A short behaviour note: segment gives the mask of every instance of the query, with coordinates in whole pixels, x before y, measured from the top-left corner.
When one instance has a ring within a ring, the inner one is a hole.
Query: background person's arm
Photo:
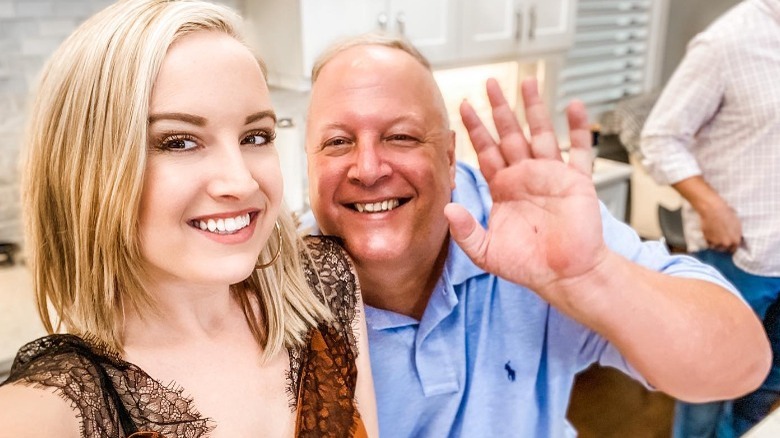
[[[710,248],[720,251],[735,252],[742,240],[742,227],[736,212],[701,176],[694,176],[678,182],[672,185],[691,205],[696,211],[700,218],[702,232]]]
[[[643,165],[656,182],[663,185],[670,185],[702,173],[698,162],[692,150],[696,137],[711,120],[716,117],[721,106],[726,86],[726,79],[721,76],[724,69],[720,67],[722,57],[718,43],[710,41],[700,35],[689,44],[687,53],[665,86],[643,126],[640,145]],[[718,145],[697,145],[697,147],[721,147]]]

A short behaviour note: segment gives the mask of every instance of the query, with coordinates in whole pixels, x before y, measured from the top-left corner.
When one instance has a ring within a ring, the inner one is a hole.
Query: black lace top
[[[206,437],[214,426],[210,420],[201,416],[193,405],[193,401],[182,395],[182,389],[155,380],[138,367],[125,361],[97,342],[72,335],[51,335],[32,342],[21,348],[13,364],[9,378],[4,384],[14,382],[53,389],[73,406],[81,420],[82,437]],[[307,346],[290,351],[290,373],[288,377],[288,390],[293,398],[292,403],[297,412],[296,436],[327,437],[365,436],[365,430],[355,407],[354,394],[357,376],[356,357],[356,341],[353,325],[356,313],[357,293],[356,276],[339,245],[333,238],[310,237],[305,240],[312,256],[313,263],[304,256],[304,268],[310,287],[331,307],[335,321],[312,328]]]

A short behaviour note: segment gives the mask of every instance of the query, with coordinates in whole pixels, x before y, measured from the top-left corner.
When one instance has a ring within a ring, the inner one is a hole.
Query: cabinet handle
[[[396,16],[396,21],[398,29],[398,31],[401,36],[405,36],[406,32],[406,18],[404,12],[399,12]]]
[[[515,13],[515,41],[518,42],[520,41],[523,33],[523,14],[521,10],[516,10]]]
[[[386,13],[382,12],[377,17],[377,24],[379,28],[384,33],[387,29],[388,21],[388,17]]]
[[[536,5],[531,5],[529,13],[529,31],[528,36],[530,40],[534,40],[536,35],[537,18]]]

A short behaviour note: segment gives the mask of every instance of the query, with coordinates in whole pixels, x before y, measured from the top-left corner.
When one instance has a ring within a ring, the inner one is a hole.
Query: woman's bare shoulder
[[[56,394],[53,388],[47,387],[32,386],[18,382],[0,386],[0,437],[52,437],[50,436],[80,438],[80,422],[76,411],[67,400]]]

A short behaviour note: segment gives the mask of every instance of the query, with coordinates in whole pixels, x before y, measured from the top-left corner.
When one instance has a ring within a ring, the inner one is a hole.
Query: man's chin
[[[344,239],[347,252],[358,264],[375,263],[390,263],[403,258],[405,254],[405,249],[407,246],[401,239],[395,238],[379,239],[375,238],[355,237],[348,239]]]

